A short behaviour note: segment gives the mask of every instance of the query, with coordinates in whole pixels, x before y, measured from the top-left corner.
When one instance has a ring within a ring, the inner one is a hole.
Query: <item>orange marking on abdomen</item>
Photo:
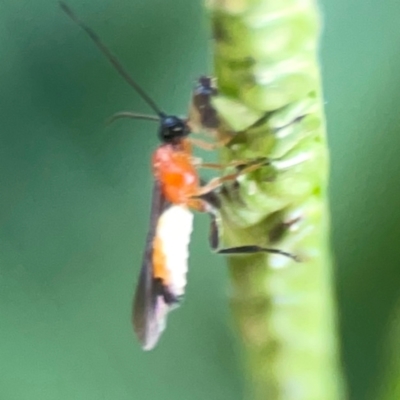
[[[167,267],[166,262],[166,257],[163,250],[162,241],[160,237],[156,236],[154,239],[153,246],[152,263],[153,261],[153,277],[161,279],[163,285],[168,285],[170,282],[170,273]]]
[[[191,154],[183,146],[182,150],[174,148],[172,145],[163,145],[157,149],[153,157],[153,166],[155,177],[161,184],[164,196],[173,204],[187,204],[191,196],[196,193],[199,187],[199,178],[195,167],[192,162]]]

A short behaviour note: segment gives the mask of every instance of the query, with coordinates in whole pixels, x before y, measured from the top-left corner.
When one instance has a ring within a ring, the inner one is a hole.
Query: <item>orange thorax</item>
[[[160,183],[162,188],[163,193],[167,200],[174,204],[187,204],[191,196],[195,194],[199,186],[199,178],[196,169],[193,164],[191,155],[186,149],[178,149],[171,145],[167,144],[159,147],[154,154],[153,159],[153,169],[155,177]]]

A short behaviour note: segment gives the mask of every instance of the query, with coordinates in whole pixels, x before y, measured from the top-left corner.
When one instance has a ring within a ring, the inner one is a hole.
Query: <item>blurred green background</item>
[[[208,220],[199,215],[191,247],[190,279],[185,306],[170,316],[168,328],[155,352],[143,353],[135,341],[130,324],[131,301],[139,269],[147,228],[152,181],[148,160],[157,143],[156,128],[151,122],[120,121],[106,128],[103,121],[116,111],[131,109],[141,113],[149,110],[115,72],[83,33],[60,11],[56,1],[1,0],[0,7],[0,181],[0,400],[107,400],[144,399],[241,400],[245,385],[241,374],[240,349],[234,335],[227,302],[228,282],[222,259],[210,254],[206,238]],[[399,2],[328,0],[321,2],[324,30],[321,53],[332,162],[331,203],[344,366],[352,400],[376,399],[384,364],[383,349],[393,309],[400,292],[400,180],[400,112],[400,46]],[[185,115],[193,82],[201,73],[211,73],[210,39],[201,1],[125,0],[69,0],[79,16],[94,27],[142,85],[167,111]]]

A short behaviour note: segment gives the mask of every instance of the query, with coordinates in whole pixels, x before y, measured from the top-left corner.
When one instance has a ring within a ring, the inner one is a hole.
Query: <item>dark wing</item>
[[[154,238],[156,233],[157,223],[161,214],[169,205],[162,193],[159,183],[155,182],[153,190],[150,225],[140,274],[136,290],[133,309],[133,326],[139,341],[144,350],[149,350],[153,348],[157,342],[165,326],[165,317],[169,310],[169,306],[165,303],[164,298],[160,290],[159,282],[153,278],[153,264],[152,259]]]

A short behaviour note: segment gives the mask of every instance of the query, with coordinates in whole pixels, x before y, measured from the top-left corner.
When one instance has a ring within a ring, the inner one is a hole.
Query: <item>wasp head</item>
[[[165,143],[174,143],[187,136],[190,132],[189,128],[184,120],[176,116],[166,116],[162,117],[159,131],[159,136],[161,141]]]

